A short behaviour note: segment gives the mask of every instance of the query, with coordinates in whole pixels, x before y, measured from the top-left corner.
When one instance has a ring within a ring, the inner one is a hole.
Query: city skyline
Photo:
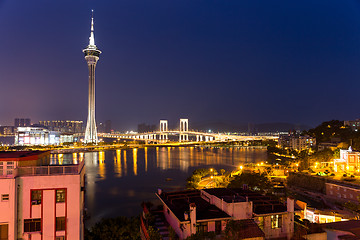
[[[15,117],[31,118],[35,122],[40,120],[67,119],[86,120],[87,100],[87,70],[80,51],[87,43],[90,10],[94,8],[96,15],[97,41],[104,52],[97,78],[97,120],[111,119],[115,129],[135,129],[138,123],[158,123],[159,119],[168,119],[172,122],[179,118],[189,118],[191,122],[216,121],[244,123],[285,122],[315,126],[323,121],[334,119],[347,120],[359,118],[359,107],[355,104],[357,100],[354,90],[360,86],[360,4],[355,1],[340,3],[336,1],[304,1],[300,3],[281,1],[276,3],[263,1],[251,2],[201,2],[183,1],[167,2],[163,1],[143,2],[126,1],[104,4],[93,1],[75,3],[68,1],[56,3],[3,1],[0,5],[0,28],[3,38],[0,49],[4,56],[0,61],[0,71],[2,75],[2,93],[0,99],[0,125],[12,124]]]

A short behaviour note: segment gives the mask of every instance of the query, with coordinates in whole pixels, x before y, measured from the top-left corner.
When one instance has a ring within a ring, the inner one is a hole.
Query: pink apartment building
[[[84,195],[84,163],[60,166],[49,165],[50,152],[45,151],[19,151],[15,152],[0,152],[0,240],[9,239],[43,240],[52,239],[56,240],[75,239],[83,239],[83,217]]]
[[[294,232],[294,200],[288,197],[286,205],[275,199],[247,189],[235,189],[217,188],[215,189],[189,190],[170,192],[164,192],[160,189],[156,195],[157,195],[162,204],[162,209],[157,212],[151,213],[144,204],[144,214],[141,219],[141,226],[140,231],[142,240],[150,240],[146,224],[147,213],[155,215],[155,226],[165,238],[168,234],[168,226],[172,227],[179,239],[185,239],[191,235],[200,232],[215,232],[217,239],[221,239],[229,220],[234,220],[239,222],[243,229],[238,229],[242,239],[291,239]]]

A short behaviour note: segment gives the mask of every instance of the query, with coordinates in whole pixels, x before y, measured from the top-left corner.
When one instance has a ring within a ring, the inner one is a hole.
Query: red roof
[[[3,161],[14,161],[29,160],[33,160],[33,157],[37,157],[36,158],[40,155],[48,153],[49,155],[50,153],[50,151],[0,151],[0,160]]]

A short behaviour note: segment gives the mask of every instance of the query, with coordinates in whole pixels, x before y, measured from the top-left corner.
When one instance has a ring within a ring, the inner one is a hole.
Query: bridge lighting
[[[242,164],[239,168],[240,168],[241,171],[243,168]]]

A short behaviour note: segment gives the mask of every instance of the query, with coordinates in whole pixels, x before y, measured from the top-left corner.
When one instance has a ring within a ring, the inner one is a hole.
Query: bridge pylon
[[[159,140],[167,141],[168,139],[168,120],[160,120],[160,129]],[[156,139],[156,136],[155,137]]]
[[[180,143],[182,141],[187,141],[189,140],[188,133],[188,128],[189,126],[188,119],[180,119],[180,127],[179,131],[180,130],[179,139]]]

